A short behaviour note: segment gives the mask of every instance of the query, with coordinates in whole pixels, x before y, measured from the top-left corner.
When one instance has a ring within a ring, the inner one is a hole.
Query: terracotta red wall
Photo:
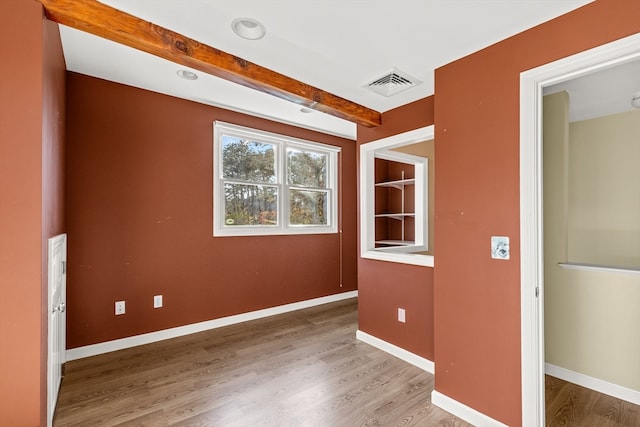
[[[76,74],[68,73],[67,205],[69,245],[67,347],[72,348],[343,292],[356,289],[356,197],[355,142]],[[340,242],[338,234],[283,236],[212,237],[212,151],[213,123],[215,119],[342,147],[344,216],[343,283],[340,287]],[[125,299],[127,314],[114,316],[114,303]],[[164,294],[164,309],[153,309],[152,301],[155,294]]]
[[[584,7],[436,70],[435,77],[436,158],[435,289],[435,344],[436,390],[510,426],[521,426],[521,406],[519,200],[519,81],[521,72],[640,31],[640,0],[599,0]],[[510,236],[511,258],[508,262],[490,259],[490,235]]]
[[[359,258],[358,265],[359,326],[360,330],[430,360],[434,361],[433,320],[433,268]],[[358,127],[358,144],[362,144],[433,124],[434,116],[434,97],[430,97],[384,113],[382,119],[382,126],[375,128]],[[404,308],[406,312],[406,323],[397,322],[397,308]]]
[[[64,231],[63,176],[62,152],[64,145],[64,64],[57,25],[43,20],[42,7],[37,2],[13,1],[3,5],[5,21],[0,28],[0,46],[7,59],[0,68],[0,291],[4,302],[0,311],[0,426],[33,426],[44,425],[46,417],[46,357],[47,341],[46,328],[47,254],[46,239]]]

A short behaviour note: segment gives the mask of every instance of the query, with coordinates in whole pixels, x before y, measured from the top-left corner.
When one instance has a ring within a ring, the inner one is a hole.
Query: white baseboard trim
[[[583,374],[547,363],[545,365],[545,372],[549,375],[578,385],[634,404],[640,405],[640,391],[638,391]]]
[[[428,372],[433,374],[435,366],[434,362],[410,352],[402,348],[359,330],[356,330],[356,338],[361,341],[373,346],[411,364],[416,366]]]
[[[488,416],[453,399],[435,390],[433,390],[431,394],[431,400],[433,404],[471,424],[478,427],[508,427],[507,425],[489,417]]]
[[[358,291],[356,290],[283,305],[216,319],[144,334],[66,350],[66,360],[69,361],[83,358],[132,347],[213,329],[271,316],[356,297],[358,296]]]

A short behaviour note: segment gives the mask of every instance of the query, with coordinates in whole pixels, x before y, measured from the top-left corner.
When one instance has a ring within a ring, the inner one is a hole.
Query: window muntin
[[[214,236],[241,235],[324,233],[333,233],[337,231],[337,155],[340,149],[336,147],[305,141],[219,122],[215,122],[214,130]]]

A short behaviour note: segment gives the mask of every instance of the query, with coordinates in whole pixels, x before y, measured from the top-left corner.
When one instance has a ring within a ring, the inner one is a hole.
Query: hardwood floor
[[[430,397],[434,376],[355,339],[357,324],[357,301],[353,299],[88,358],[67,363],[53,426],[219,426],[230,427],[269,426],[322,427],[384,426],[423,426],[462,427],[471,425],[432,405]],[[640,427],[640,407],[551,377],[546,376],[546,408],[547,426],[586,427]]]
[[[591,427],[640,427],[640,406],[629,403],[559,379],[551,376],[545,376],[545,393],[547,426],[552,427],[562,426]]]
[[[357,301],[353,299],[106,354],[67,363],[54,423],[55,427],[70,426],[221,426],[227,427],[312,426],[332,427],[373,426],[426,426],[459,427],[471,425],[432,405],[429,398],[434,385],[432,375],[355,339],[357,323]]]

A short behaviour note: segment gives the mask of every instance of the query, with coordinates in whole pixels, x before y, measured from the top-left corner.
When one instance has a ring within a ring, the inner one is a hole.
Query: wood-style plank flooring
[[[430,397],[434,376],[355,339],[357,324],[357,301],[353,299],[88,358],[67,363],[58,403],[54,426],[213,426],[236,427],[304,426],[317,427],[392,426],[459,427],[471,425],[432,405]],[[546,376],[546,410],[547,426],[586,427],[640,427],[640,407],[551,377]]]
[[[357,426],[442,426],[459,427],[471,425],[432,405],[429,397],[433,387],[433,375],[355,339],[357,323],[357,301],[352,299],[106,354],[67,363],[54,423],[55,427],[70,426],[221,426],[227,427],[272,426],[352,427]]]
[[[640,427],[640,406],[567,382],[551,376],[545,376],[545,385],[546,415],[547,426],[552,427],[566,426],[585,427]]]

